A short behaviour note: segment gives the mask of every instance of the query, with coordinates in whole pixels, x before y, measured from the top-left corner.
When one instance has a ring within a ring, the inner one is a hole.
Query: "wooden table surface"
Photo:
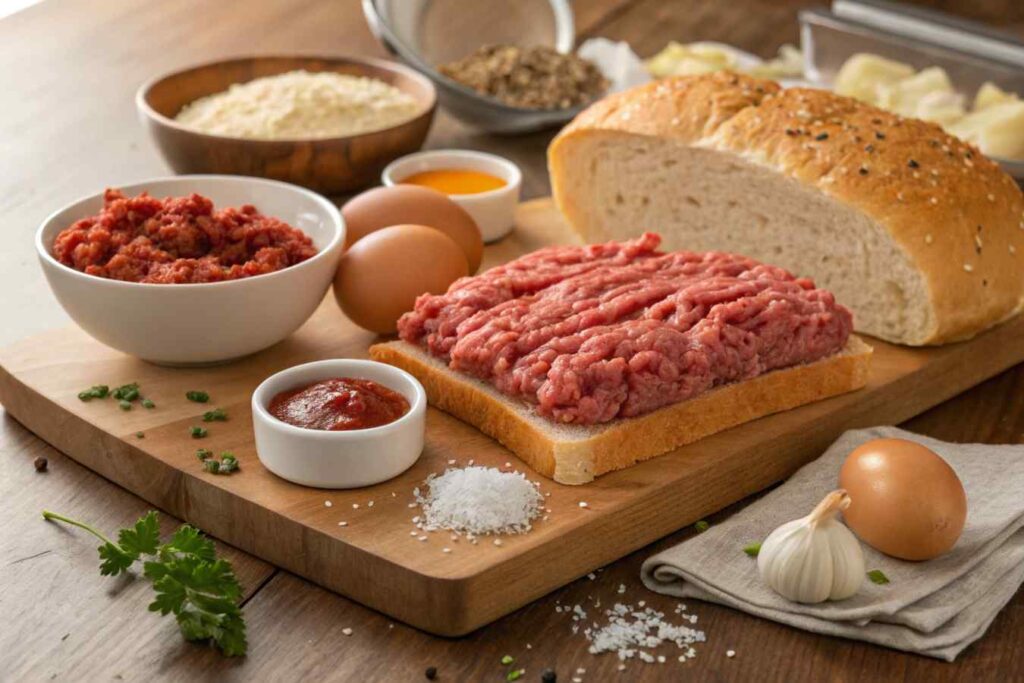
[[[555,611],[556,605],[643,601],[671,615],[676,601],[643,590],[638,577],[642,559],[691,535],[685,529],[606,568],[589,581],[586,577],[465,638],[449,641],[414,630],[225,545],[219,551],[232,561],[244,587],[250,646],[247,658],[225,659],[208,647],[183,642],[173,621],[145,611],[152,591],[145,580],[101,578],[93,539],[41,521],[39,510],[51,507],[111,531],[132,522],[148,508],[145,502],[76,464],[3,415],[0,419],[0,681],[71,680],[327,680],[418,681],[427,666],[436,666],[443,681],[504,681],[500,657],[510,653],[527,672],[522,680],[536,681],[544,667],[556,667],[561,681],[570,681],[580,667],[582,680],[930,680],[1024,680],[1024,595],[1018,593],[982,639],[951,664],[849,641],[813,635],[705,603],[690,604],[709,640],[688,663],[632,664],[621,674],[613,655],[590,656],[583,634],[572,634],[570,616]],[[191,63],[247,53],[383,54],[366,29],[357,0],[149,0],[47,0],[0,22],[0,210],[7,242],[0,252],[1,344],[68,322],[44,283],[30,243],[34,229],[45,214],[75,198],[108,185],[169,173],[136,121],[132,94],[139,83],[152,75]],[[641,55],[651,54],[670,40],[720,39],[768,57],[783,42],[796,42],[799,1],[735,0],[726,3],[695,0],[575,0],[578,33],[628,40]],[[910,429],[948,440],[1017,443],[1024,441],[1024,366],[1019,366],[909,422]],[[527,198],[549,191],[542,155],[551,133],[497,139],[468,129],[440,113],[427,146],[483,148],[510,157],[524,167]],[[1016,0],[991,0],[970,5],[975,16],[1020,30],[1024,25],[1024,11]],[[38,455],[49,459],[49,471],[39,475],[31,464]],[[712,524],[736,511],[730,508],[709,519]],[[178,522],[165,516],[165,531]]]

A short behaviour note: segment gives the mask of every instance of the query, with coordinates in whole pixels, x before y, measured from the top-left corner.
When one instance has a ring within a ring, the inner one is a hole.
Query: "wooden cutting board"
[[[364,357],[375,337],[348,324],[329,295],[312,319],[291,338],[264,352],[230,365],[199,369],[172,369],[147,364],[103,346],[75,327],[44,333],[0,351],[0,401],[15,418],[61,451],[161,508],[246,551],[419,628],[442,635],[463,635],[578,577],[778,481],[818,455],[843,429],[901,422],[1024,359],[1024,317],[1019,317],[969,342],[930,349],[908,349],[877,342],[868,386],[862,390],[757,420],[580,487],[559,486],[529,470],[503,447],[464,423],[436,410],[428,411],[426,451],[414,467],[393,481],[359,490],[327,491],[301,487],[277,478],[260,466],[253,446],[249,402],[252,390],[269,374],[298,363],[332,357]],[[551,513],[530,534],[471,545],[437,531],[421,542],[412,534],[413,491],[430,473],[443,471],[449,460],[500,467],[508,462],[542,484]],[[549,199],[521,205],[516,233],[486,251],[486,265],[492,265],[547,244],[573,241]],[[113,400],[80,402],[76,392],[95,384],[118,385],[136,380],[158,407],[121,412]],[[241,471],[228,477],[204,473],[194,454],[197,447],[233,451],[241,461]],[[208,424],[209,438],[194,441],[187,431],[213,405],[228,410],[230,422]],[[185,391],[208,390],[212,402],[205,406],[184,400]]]

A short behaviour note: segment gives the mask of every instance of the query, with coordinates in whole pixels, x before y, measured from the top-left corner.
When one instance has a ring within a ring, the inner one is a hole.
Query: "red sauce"
[[[370,380],[343,377],[323,380],[301,388],[280,392],[271,399],[268,410],[276,418],[294,426],[318,430],[341,431],[370,428],[385,425],[395,421],[410,410],[409,402],[401,394]]]
[[[301,231],[276,218],[260,214],[252,204],[215,210],[211,200],[198,194],[160,199],[144,194],[128,198],[120,190],[108,189],[104,196],[104,205],[99,214],[79,220],[59,234],[54,241],[53,254],[61,263],[91,275],[123,281],[160,284],[201,283],[240,279],[281,270],[309,259],[317,253],[310,238]]]

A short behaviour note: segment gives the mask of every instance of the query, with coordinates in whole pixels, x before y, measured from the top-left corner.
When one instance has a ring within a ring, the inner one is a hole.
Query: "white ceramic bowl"
[[[382,183],[387,186],[399,184],[406,178],[417,173],[435,170],[469,170],[483,172],[502,179],[506,183],[503,187],[482,193],[449,195],[452,200],[466,210],[475,220],[485,242],[493,242],[507,235],[513,229],[515,211],[521,193],[522,175],[517,165],[499,156],[487,153],[467,150],[432,150],[411,154],[400,158],[387,165],[382,174]]]
[[[320,252],[311,259],[280,271],[232,281],[192,284],[147,284],[117,281],[86,274],[59,263],[51,254],[55,235],[81,218],[96,214],[102,207],[102,193],[81,199],[50,215],[36,232],[36,249],[46,277],[61,306],[79,326],[102,343],[144,360],[167,365],[199,365],[226,361],[254,353],[281,341],[305,322],[321,301],[334,276],[345,242],[345,226],[339,211],[330,201],[308,190],[282,182],[239,176],[195,175],[148,180],[120,187],[129,197],[145,191],[158,198],[198,193],[213,200],[216,209],[252,204],[264,215],[277,217],[308,234]]]
[[[265,467],[282,478],[306,486],[335,489],[368,486],[393,478],[413,465],[423,450],[427,399],[423,387],[412,375],[395,367],[369,360],[331,359],[299,365],[274,374],[259,385],[253,394],[251,403],[255,441],[258,456]],[[402,394],[410,403],[410,410],[394,422],[378,427],[347,431],[330,431],[301,428],[283,422],[272,416],[267,409],[273,397],[280,392],[305,386],[318,381],[337,377],[349,377],[374,381]]]

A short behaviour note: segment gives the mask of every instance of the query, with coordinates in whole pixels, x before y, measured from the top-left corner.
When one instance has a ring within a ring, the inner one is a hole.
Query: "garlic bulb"
[[[844,489],[830,492],[808,516],[784,524],[773,531],[762,544],[758,556],[758,568],[763,581],[785,598],[802,603],[817,603],[827,600],[843,600],[855,594],[864,580],[865,570],[863,555],[859,541],[849,529],[836,519],[836,514],[850,505],[850,498]]]

